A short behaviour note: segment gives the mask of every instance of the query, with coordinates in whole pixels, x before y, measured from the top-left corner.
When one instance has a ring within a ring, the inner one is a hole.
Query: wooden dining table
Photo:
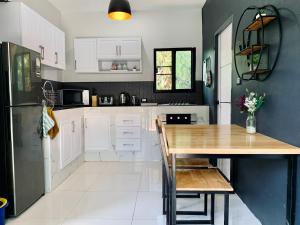
[[[163,125],[162,131],[166,141],[168,151],[172,158],[172,201],[172,216],[171,220],[173,225],[175,225],[176,217],[176,158],[203,158],[241,158],[262,157],[270,158],[283,157],[289,159],[289,177],[290,181],[288,187],[289,198],[288,219],[290,221],[290,225],[294,225],[295,209],[295,195],[294,195],[296,187],[296,157],[294,156],[300,155],[300,148],[288,144],[259,133],[253,134],[247,134],[246,129],[236,125]]]

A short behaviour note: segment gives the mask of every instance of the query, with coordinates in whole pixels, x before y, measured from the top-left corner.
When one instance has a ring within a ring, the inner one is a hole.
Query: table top
[[[300,155],[300,148],[293,146],[269,137],[258,133],[256,134],[250,134],[246,133],[246,129],[236,125],[163,125],[163,131],[166,138],[170,154],[182,154],[221,155],[296,155]]]

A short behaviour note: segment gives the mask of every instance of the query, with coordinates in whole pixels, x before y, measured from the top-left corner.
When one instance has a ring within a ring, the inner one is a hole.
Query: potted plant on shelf
[[[253,54],[252,59],[252,63],[251,61],[251,57],[248,59],[249,71],[255,71],[259,65],[260,61],[260,54],[256,53],[257,54]]]
[[[264,94],[261,95],[256,92],[251,91],[250,93],[247,88],[246,90],[246,94],[241,96],[239,101],[237,105],[239,108],[241,113],[248,113],[247,119],[246,122],[246,129],[247,133],[252,134],[256,133],[256,121],[255,114],[262,106],[264,104],[266,95]]]

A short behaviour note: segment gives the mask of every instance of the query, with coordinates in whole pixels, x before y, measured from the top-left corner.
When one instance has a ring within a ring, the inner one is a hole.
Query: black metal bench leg
[[[162,190],[163,206],[163,215],[166,215],[166,192],[167,194],[166,187],[166,181],[165,183],[166,175],[164,166],[162,163]]]
[[[228,225],[229,223],[229,194],[225,194],[224,197],[224,225]]]
[[[211,216],[210,214],[211,218],[211,224],[214,225],[215,221],[215,194],[211,194]]]
[[[208,207],[208,194],[204,194],[204,213],[207,217]]]

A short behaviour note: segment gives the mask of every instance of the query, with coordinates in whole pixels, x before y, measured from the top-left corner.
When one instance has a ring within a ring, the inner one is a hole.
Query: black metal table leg
[[[224,225],[228,225],[229,223],[229,194],[225,194],[224,197]]]
[[[211,194],[211,224],[214,225],[215,217],[215,194]]]
[[[172,196],[171,194],[172,202],[171,215],[172,220],[171,224],[174,225],[176,225],[176,154],[172,154]]]

